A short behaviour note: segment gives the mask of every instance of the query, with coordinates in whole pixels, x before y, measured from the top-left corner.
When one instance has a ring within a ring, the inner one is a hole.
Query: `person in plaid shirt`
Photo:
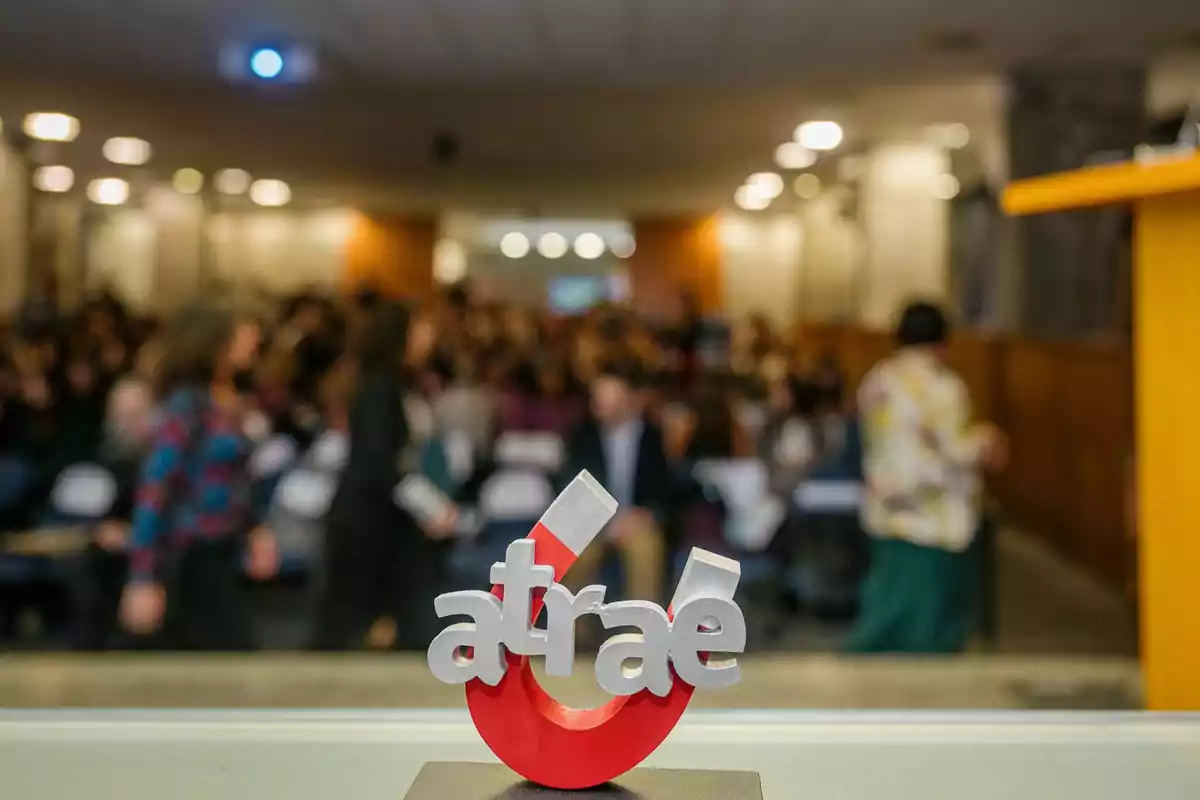
[[[233,376],[253,359],[259,340],[258,325],[239,320],[228,309],[203,305],[186,308],[173,319],[164,335],[159,380],[162,391],[162,415],[137,488],[130,532],[130,576],[122,597],[121,617],[128,630],[138,635],[160,631],[165,646],[186,649],[248,649],[255,643],[241,586],[247,531],[249,535],[249,573],[263,579],[274,573],[278,559],[273,537],[265,529],[254,529],[250,505],[249,440],[242,432],[244,407],[233,385]]]

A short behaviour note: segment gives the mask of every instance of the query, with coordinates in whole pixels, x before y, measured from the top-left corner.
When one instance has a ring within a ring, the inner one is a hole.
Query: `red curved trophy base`
[[[474,724],[487,745],[500,760],[527,780],[550,788],[568,790],[591,788],[605,783],[636,767],[662,743],[681,718],[695,689],[673,675],[673,687],[667,696],[661,698],[646,690],[627,697],[617,697],[600,708],[585,710],[572,709],[551,698],[539,685],[526,657],[509,654],[507,672],[494,688],[477,679],[466,684],[466,699]],[[561,580],[577,556],[561,544],[540,524],[529,534],[535,543],[535,562],[554,567],[556,580]],[[532,616],[535,620],[542,605],[539,598],[533,604]],[[502,597],[502,586],[494,586],[492,592]]]

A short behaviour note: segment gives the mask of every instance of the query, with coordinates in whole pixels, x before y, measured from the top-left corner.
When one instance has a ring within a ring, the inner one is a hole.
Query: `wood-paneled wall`
[[[388,215],[375,215],[358,212],[346,246],[343,285],[349,291],[372,289],[390,297],[422,298],[433,288],[433,256],[437,233],[437,221],[432,219],[417,219]]]
[[[996,422],[1010,437],[1013,457],[1007,470],[993,479],[990,487],[1009,517],[1105,582],[1121,587],[1134,576],[1135,547],[1126,530],[1126,477],[1133,436],[1132,370],[1130,349],[1125,345],[1078,342],[1055,342],[959,335],[950,347],[950,362],[969,385],[977,418]],[[887,333],[839,327],[802,327],[797,336],[804,348],[833,350],[842,362],[850,386],[855,388],[872,365],[891,350]]]
[[[714,216],[690,218],[638,219],[633,222],[637,250],[629,260],[628,267],[632,303],[637,309],[651,314],[660,313],[685,292],[692,293],[703,313],[719,312],[723,307],[722,251],[718,233],[718,221]]]

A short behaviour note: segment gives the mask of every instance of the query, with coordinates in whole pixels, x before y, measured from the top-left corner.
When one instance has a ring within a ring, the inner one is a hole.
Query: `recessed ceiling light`
[[[815,198],[820,194],[821,188],[821,183],[819,179],[815,174],[809,173],[805,173],[798,176],[793,183],[793,190],[797,197],[808,200]]]
[[[265,80],[271,80],[277,77],[284,71],[284,60],[282,54],[273,48],[259,48],[252,53],[250,59],[250,70],[256,76]]]
[[[565,255],[568,249],[568,243],[565,237],[558,233],[554,232],[550,232],[542,235],[539,239],[537,247],[539,254],[548,259],[556,259]]]
[[[33,174],[33,184],[35,188],[43,192],[60,193],[69,191],[74,185],[74,172],[69,167],[60,165],[39,167]]]
[[[793,141],[781,144],[775,151],[775,162],[781,169],[790,170],[805,169],[812,166],[817,160],[817,154],[798,142]]]
[[[107,140],[103,145],[102,152],[106,159],[116,164],[135,166],[146,164],[150,159],[152,150],[150,145],[147,141],[133,137],[114,137]]]
[[[243,169],[221,169],[214,175],[214,185],[221,194],[237,195],[244,194],[251,186],[251,175]]]
[[[747,184],[740,187],[735,194],[734,199],[736,204],[744,210],[753,211],[763,210],[769,206],[771,202],[771,198],[761,193],[757,187],[751,184]]]
[[[200,192],[204,184],[204,176],[200,171],[190,168],[184,168],[176,171],[173,176],[172,180],[172,184],[175,190],[183,194],[196,194]]]
[[[286,205],[291,200],[291,191],[289,185],[283,181],[274,179],[262,179],[252,182],[249,191],[251,201],[260,206],[275,207]]]
[[[125,203],[129,196],[129,183],[119,178],[103,178],[93,180],[88,184],[87,195],[92,202],[103,205],[119,205]]]
[[[514,231],[508,233],[503,236],[500,242],[500,249],[503,255],[511,259],[518,259],[523,257],[529,253],[530,249],[530,243],[528,237],[522,233]]]
[[[935,197],[941,200],[951,200],[959,194],[960,188],[960,182],[954,175],[946,173],[936,177],[933,183],[932,192]]]
[[[633,236],[627,232],[619,235],[612,237],[608,245],[611,252],[618,258],[625,259],[632,257],[636,250],[636,242]]]
[[[598,258],[603,255],[605,248],[605,244],[602,238],[597,234],[590,232],[585,232],[576,238],[574,244],[574,252],[581,258],[587,260],[593,260]]]
[[[796,128],[795,135],[795,140],[803,146],[811,150],[820,151],[829,151],[837,148],[843,140],[844,134],[840,125],[831,120],[805,122]]]
[[[44,141],[65,142],[73,141],[78,135],[80,126],[77,119],[69,115],[57,112],[36,112],[25,116],[23,129],[26,134],[32,138]]]
[[[784,186],[783,178],[776,173],[762,172],[751,175],[746,182],[747,186],[752,187],[754,191],[769,200],[775,199],[782,193]]]

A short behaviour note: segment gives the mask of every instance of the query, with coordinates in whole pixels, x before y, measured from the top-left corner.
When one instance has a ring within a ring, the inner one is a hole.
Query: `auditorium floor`
[[[429,674],[422,656],[356,656],[265,655],[229,657],[13,655],[0,659],[0,707],[251,707],[268,708],[463,707],[462,688],[439,684]],[[949,659],[861,659],[783,654],[746,657],[741,683],[726,691],[696,693],[696,706],[712,708],[930,708],[1125,709],[1140,706],[1137,663],[1121,658],[1030,658],[972,655]],[[594,706],[602,699],[588,664],[581,663],[570,679],[553,679],[543,684],[555,696],[578,707]]]

